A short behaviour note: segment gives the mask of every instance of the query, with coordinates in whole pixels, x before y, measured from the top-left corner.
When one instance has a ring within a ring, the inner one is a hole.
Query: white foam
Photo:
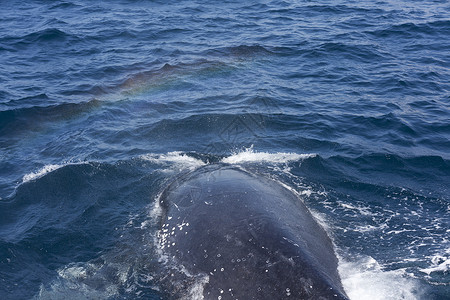
[[[253,146],[230,156],[222,159],[221,162],[230,164],[251,163],[255,163],[264,162],[272,164],[278,164],[287,163],[293,161],[297,161],[316,156],[316,154],[303,154],[279,152],[275,153],[261,152],[254,151]],[[201,160],[188,155],[180,151],[174,151],[163,154],[159,154],[151,153],[139,156],[142,159],[157,164],[168,167],[163,171],[173,171],[192,170],[208,164]]]
[[[361,233],[366,232],[377,231],[381,231],[384,229],[388,228],[388,225],[385,223],[382,224],[378,226],[370,225],[365,225],[355,226],[355,228],[353,230]]]
[[[113,283],[109,283],[102,278],[99,278],[104,284],[101,289],[97,289],[83,282],[86,279],[91,277],[98,272],[99,268],[93,264],[89,263],[79,263],[77,264],[73,263],[62,268],[57,271],[59,276],[48,286],[41,285],[39,293],[33,299],[62,299],[60,300],[69,299],[110,299],[118,294],[119,286]]]
[[[44,176],[49,173],[66,166],[70,165],[89,164],[86,162],[74,162],[71,160],[67,160],[69,161],[66,161],[61,164],[49,164],[44,166],[40,169],[38,171],[29,173],[23,176],[22,180],[22,184],[31,181],[35,180]]]
[[[57,271],[59,276],[62,278],[67,279],[73,279],[71,278],[80,279],[86,279],[87,277],[88,270],[84,266],[78,265],[75,265],[71,266],[67,266]]]
[[[291,161],[297,161],[316,156],[316,154],[305,154],[289,153],[279,152],[275,153],[259,152],[253,150],[253,146],[223,159],[222,158],[222,162],[231,164],[235,164],[253,162],[265,162],[278,164],[283,163],[287,163]]]
[[[344,288],[350,299],[355,300],[396,300],[400,299],[407,300],[417,300],[421,298],[419,293],[420,289],[417,282],[413,278],[408,275],[404,269],[392,270],[384,270],[375,259],[369,256],[351,262],[340,259],[339,270]]]
[[[50,165],[46,165],[39,170],[35,172],[30,173],[23,176],[22,183],[25,183],[30,181],[35,180],[47,174],[48,173],[52,172],[64,166],[65,165],[61,165],[51,164]]]
[[[207,275],[203,275],[205,276],[198,277],[194,282],[188,289],[188,295],[185,296],[180,299],[184,300],[200,300],[204,299],[204,289],[205,285],[209,282],[209,276]]]
[[[420,269],[420,271],[429,275],[434,272],[440,272],[444,273],[449,271],[450,269],[450,256],[446,256],[436,255],[431,258],[431,266],[428,268]]]
[[[347,203],[339,203],[340,206],[346,209],[356,211],[360,214],[366,216],[374,216],[377,215],[371,212],[369,207],[360,205],[355,205]]]
[[[150,162],[162,165],[169,165],[169,167],[174,168],[180,170],[184,170],[186,169],[193,170],[206,164],[202,160],[189,156],[184,153],[180,151],[173,151],[166,154],[155,154],[151,153],[149,154],[141,155],[140,158],[144,160],[150,161]]]

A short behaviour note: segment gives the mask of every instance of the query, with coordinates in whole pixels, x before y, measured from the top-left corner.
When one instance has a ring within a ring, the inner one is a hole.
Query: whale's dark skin
[[[276,182],[227,165],[209,165],[184,176],[172,183],[161,195],[160,202],[163,212],[160,234],[160,244],[172,263],[183,266],[189,274],[204,274],[209,277],[203,288],[203,299],[238,299],[242,300],[255,299],[348,299],[343,289],[337,269],[338,262],[333,249],[333,244],[324,229],[320,226],[300,199],[290,191]]]

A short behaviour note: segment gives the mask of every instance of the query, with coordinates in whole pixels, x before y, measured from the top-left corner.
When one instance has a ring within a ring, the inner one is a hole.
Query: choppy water
[[[450,4],[446,1],[241,1],[180,1],[169,5],[162,1],[40,1],[2,1],[0,13],[0,214],[0,299],[166,299],[171,297],[159,284],[161,268],[154,242],[157,197],[169,180],[178,174],[205,164],[222,161],[237,164],[296,189],[333,238],[340,256],[340,273],[350,299],[450,299],[450,50]]]

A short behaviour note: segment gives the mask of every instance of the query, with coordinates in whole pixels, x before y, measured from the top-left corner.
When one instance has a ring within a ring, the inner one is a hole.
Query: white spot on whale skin
[[[291,240],[285,237],[282,238],[287,241],[293,245],[297,247],[300,247],[298,244]]]

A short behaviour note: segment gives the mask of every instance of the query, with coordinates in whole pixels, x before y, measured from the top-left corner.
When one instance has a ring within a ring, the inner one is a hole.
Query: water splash
[[[416,281],[409,276],[404,269],[390,270],[384,270],[374,258],[369,256],[362,257],[354,261],[347,261],[340,258],[339,270],[344,288],[350,299],[365,300],[396,300],[400,299],[409,300],[417,300],[422,299],[419,291],[421,289]]]
[[[278,164],[286,163],[305,159],[317,156],[314,154],[302,154],[292,153],[278,152],[276,153],[260,152],[253,150],[253,145],[251,147],[243,150],[243,151],[235,153],[228,157],[222,159],[222,162],[231,164],[264,162]]]

